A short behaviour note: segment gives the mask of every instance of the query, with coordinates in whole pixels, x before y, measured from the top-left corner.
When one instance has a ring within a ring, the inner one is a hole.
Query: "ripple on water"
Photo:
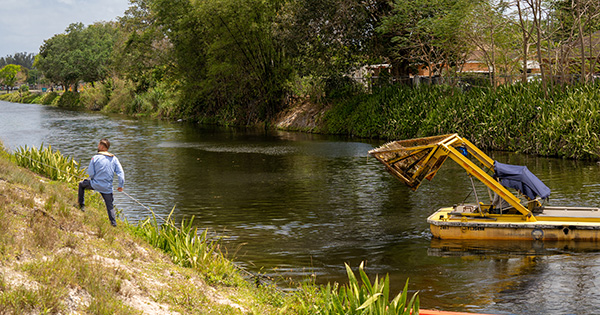
[[[239,264],[252,271],[264,273],[273,278],[292,278],[299,281],[316,274],[318,283],[347,282],[345,262],[355,269],[364,260],[369,277],[389,275],[393,294],[397,294],[409,278],[409,290],[418,291],[423,308],[498,314],[594,314],[600,307],[600,248],[595,244],[510,243],[457,241],[447,242],[431,239],[425,218],[438,208],[462,202],[472,186],[463,169],[449,160],[432,181],[423,184],[415,193],[387,173],[375,159],[367,159],[367,152],[377,143],[349,141],[340,138],[275,131],[271,133],[191,126],[166,122],[124,119],[95,113],[76,112],[53,108],[0,102],[0,138],[11,148],[25,144],[37,147],[43,142],[87,164],[99,138],[108,136],[127,173],[126,190],[160,215],[167,215],[175,205],[174,219],[180,220],[194,216],[200,230],[209,229],[213,238],[222,238],[228,253]],[[578,162],[493,152],[494,159],[505,163],[525,165],[552,189],[551,205],[597,205],[600,198],[600,167],[594,163]],[[115,194],[117,206],[129,218],[146,218],[149,212],[121,194]]]

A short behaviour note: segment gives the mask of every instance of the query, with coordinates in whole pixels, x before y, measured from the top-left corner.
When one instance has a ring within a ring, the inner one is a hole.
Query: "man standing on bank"
[[[109,219],[112,226],[116,226],[115,211],[113,205],[113,178],[115,173],[118,177],[119,186],[117,190],[122,193],[125,179],[123,169],[117,157],[109,152],[110,143],[108,139],[104,138],[98,143],[98,154],[92,157],[87,171],[89,178],[79,182],[78,199],[79,206],[82,211],[85,211],[85,189],[92,189],[100,192],[105,202]]]

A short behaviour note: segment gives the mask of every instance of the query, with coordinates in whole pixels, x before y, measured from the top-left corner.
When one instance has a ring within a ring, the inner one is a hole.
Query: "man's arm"
[[[115,157],[114,160],[114,171],[117,175],[119,184],[117,190],[120,192],[124,191],[123,190],[125,179],[125,177],[123,169],[118,159],[118,158]]]
[[[89,165],[87,169],[87,173],[88,173],[90,179],[93,179],[95,175],[94,158],[93,156],[92,159],[90,161]]]

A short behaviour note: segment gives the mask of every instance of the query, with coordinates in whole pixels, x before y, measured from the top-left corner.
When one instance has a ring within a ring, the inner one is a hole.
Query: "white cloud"
[[[43,41],[57,34],[64,32],[68,25],[79,22],[89,25],[95,22],[115,20],[118,16],[122,16],[125,11],[129,6],[129,0],[0,0],[0,10],[2,14],[0,21],[0,58],[17,52],[38,53]]]

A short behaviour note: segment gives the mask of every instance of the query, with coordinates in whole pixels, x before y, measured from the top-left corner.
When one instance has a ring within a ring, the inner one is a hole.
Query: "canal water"
[[[243,267],[279,280],[291,279],[298,281],[315,276],[318,283],[346,282],[344,262],[356,267],[364,260],[370,276],[389,274],[396,295],[408,279],[411,292],[418,290],[423,308],[497,314],[592,314],[600,312],[600,246],[592,243],[490,242],[440,241],[431,238],[426,218],[438,208],[475,199],[469,194],[471,183],[464,170],[451,161],[447,162],[433,181],[425,183],[414,193],[386,172],[380,163],[367,156],[367,152],[382,143],[373,141],[278,131],[223,128],[139,119],[0,101],[0,139],[9,150],[25,145],[32,146],[49,145],[87,166],[100,138],[107,137],[112,142],[111,151],[119,157],[126,174],[125,191],[164,216],[174,207],[176,220],[195,217],[195,224],[221,238],[231,258]],[[489,152],[493,158],[505,163],[525,165],[552,189],[550,205],[600,206],[600,167],[597,163],[544,158],[507,153]],[[123,194],[115,193],[116,205],[131,223],[146,218],[150,213]]]

